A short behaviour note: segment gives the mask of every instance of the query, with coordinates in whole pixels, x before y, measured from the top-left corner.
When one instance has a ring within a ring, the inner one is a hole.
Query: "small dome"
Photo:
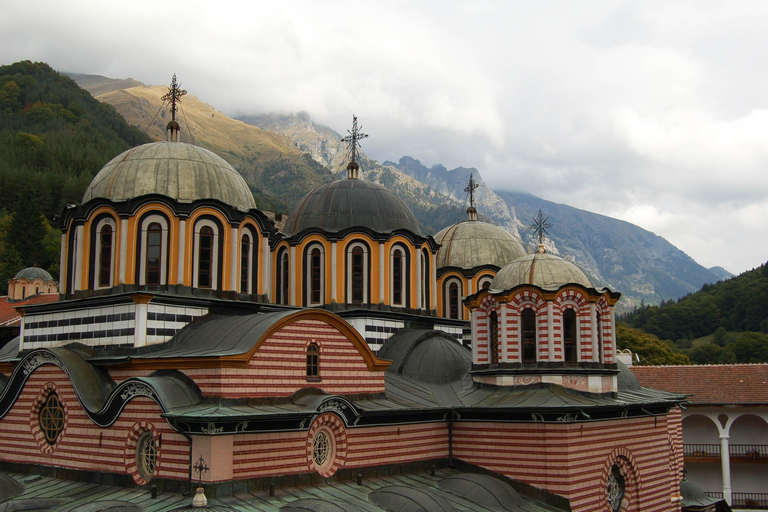
[[[435,235],[435,240],[443,246],[438,250],[437,263],[437,268],[450,267],[458,267],[464,269],[470,269],[483,265],[490,264],[501,268],[516,259],[527,254],[520,241],[503,228],[485,222],[475,221],[466,221],[447,227]]]
[[[211,151],[189,144],[177,142],[156,142],[139,146],[125,151],[106,164],[91,182],[83,197],[83,204],[95,198],[105,198],[116,202],[123,201],[150,194],[159,194],[183,203],[204,199],[215,199],[244,211],[257,207],[255,201],[244,179],[232,166]]]
[[[343,179],[319,186],[304,197],[289,216],[284,229],[287,234],[296,234],[308,228],[319,228],[329,232],[338,232],[351,227],[364,227],[378,233],[385,233],[400,229],[408,230],[416,234],[420,234],[417,222],[409,207],[391,191],[380,185],[358,179]]]
[[[491,283],[491,288],[497,290],[507,290],[523,284],[529,284],[548,290],[555,290],[566,284],[579,284],[586,287],[591,286],[587,277],[576,265],[559,257],[546,253],[542,245],[536,253],[524,256],[515,260],[501,269]]]
[[[616,361],[620,371],[618,377],[617,387],[619,391],[636,391],[642,389],[637,378],[627,365],[620,361]]]
[[[20,271],[14,276],[13,280],[20,279],[26,279],[29,281],[36,279],[40,279],[44,281],[54,281],[51,275],[45,270],[41,268],[35,267],[29,267]]]
[[[439,384],[465,379],[471,367],[471,354],[469,350],[449,334],[442,331],[433,331],[414,329],[402,329],[387,340],[378,353],[378,357],[391,360],[392,364],[387,371],[396,372],[408,378],[430,383]]]

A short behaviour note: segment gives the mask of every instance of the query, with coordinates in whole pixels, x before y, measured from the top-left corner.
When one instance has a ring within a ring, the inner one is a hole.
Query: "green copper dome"
[[[200,147],[180,142],[155,142],[129,149],[108,162],[91,182],[83,197],[83,204],[95,198],[104,198],[117,202],[124,201],[150,194],[159,194],[183,203],[188,203],[202,199],[217,199],[235,208],[245,211],[257,207],[253,196],[241,175],[223,159],[212,152]]]
[[[319,228],[329,232],[338,232],[348,228],[357,227],[367,228],[378,233],[385,233],[400,229],[408,230],[416,234],[420,234],[417,222],[409,207],[391,191],[380,185],[362,180],[348,178],[325,184],[316,188],[304,197],[289,216],[283,231],[290,235],[311,228]]]
[[[13,279],[26,279],[29,281],[31,281],[38,278],[44,281],[52,281],[54,280],[50,274],[45,270],[41,268],[35,267],[30,267],[24,269],[20,271],[15,275]]]
[[[435,235],[435,240],[443,246],[439,249],[437,260],[437,268],[458,267],[464,269],[470,269],[483,265],[490,264],[501,268],[516,259],[527,254],[521,242],[503,228],[484,222],[470,220],[447,227]]]
[[[491,283],[491,288],[495,290],[507,290],[523,284],[530,284],[546,290],[556,290],[567,284],[579,284],[585,287],[591,287],[589,280],[581,270],[574,264],[559,257],[546,253],[542,245],[536,253],[524,256],[515,260],[501,269]]]

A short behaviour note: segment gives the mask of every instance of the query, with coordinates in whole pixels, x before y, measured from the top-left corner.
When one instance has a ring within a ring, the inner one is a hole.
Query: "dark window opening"
[[[241,251],[240,274],[241,279],[240,288],[241,293],[250,293],[249,287],[251,243],[248,235],[243,235],[241,242]]]
[[[319,347],[315,343],[311,343],[307,348],[306,363],[306,375],[307,379],[319,379]]]
[[[498,317],[495,311],[490,314],[489,318],[488,341],[488,348],[490,356],[491,364],[498,364],[499,360],[498,326]]]
[[[288,257],[287,251],[282,254],[280,274],[281,279],[279,289],[280,294],[279,301],[282,304],[288,304],[290,277],[289,257]]]
[[[321,270],[322,260],[320,248],[314,247],[310,253],[310,302],[313,304],[317,304],[321,303]]]
[[[531,308],[526,308],[522,313],[521,317],[522,329],[522,351],[523,363],[536,363],[536,318],[535,313]]]
[[[564,350],[564,354],[565,362],[570,363],[577,362],[577,343],[576,320],[576,315],[574,309],[567,309],[563,314],[563,328]]]
[[[212,288],[212,270],[213,242],[214,234],[212,228],[205,226],[200,230],[199,239],[198,264],[198,287],[203,288]]]
[[[101,230],[99,235],[100,239],[100,250],[99,259],[100,263],[99,274],[99,286],[104,287],[110,286],[112,266],[112,228],[108,225],[104,225]]]
[[[403,301],[403,291],[402,287],[403,283],[402,267],[403,259],[403,255],[401,251],[397,250],[393,253],[392,263],[393,267],[392,271],[393,287],[393,305],[402,305]]]
[[[161,285],[162,232],[162,228],[159,223],[151,223],[147,230],[147,247],[145,271],[145,283],[148,285]]]
[[[362,248],[357,246],[352,249],[352,286],[351,295],[352,303],[357,304],[362,304],[364,301],[364,252]]]
[[[449,318],[454,319],[459,319],[459,285],[455,282],[450,282],[448,289],[449,315]]]

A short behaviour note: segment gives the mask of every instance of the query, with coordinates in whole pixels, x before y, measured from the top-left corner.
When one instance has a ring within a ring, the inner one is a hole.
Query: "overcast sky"
[[[228,115],[307,111],[314,120],[345,134],[354,113],[369,136],[362,150],[379,161],[410,155],[428,165],[476,167],[492,188],[524,191],[554,201],[627,220],[666,238],[706,267],[718,265],[738,274],[768,260],[768,1],[496,1],[300,1],[196,2],[0,0],[0,65],[22,60],[45,61],[57,70],[135,79],[150,84],[166,84],[175,72],[184,88]]]

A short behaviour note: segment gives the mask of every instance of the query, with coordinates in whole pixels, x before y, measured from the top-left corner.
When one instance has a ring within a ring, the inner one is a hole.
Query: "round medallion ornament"
[[[52,391],[41,406],[39,413],[39,425],[46,442],[50,445],[55,445],[58,438],[64,428],[65,413],[57,394]]]
[[[620,471],[618,466],[614,464],[608,477],[606,489],[606,497],[612,512],[620,512],[625,491],[625,481]]]
[[[157,445],[152,431],[146,431],[142,433],[137,442],[136,449],[136,465],[140,476],[146,480],[150,480],[154,474],[156,468],[157,458]]]
[[[313,457],[315,464],[319,467],[325,466],[329,459],[331,451],[331,443],[325,430],[320,430],[316,435],[313,442]]]

